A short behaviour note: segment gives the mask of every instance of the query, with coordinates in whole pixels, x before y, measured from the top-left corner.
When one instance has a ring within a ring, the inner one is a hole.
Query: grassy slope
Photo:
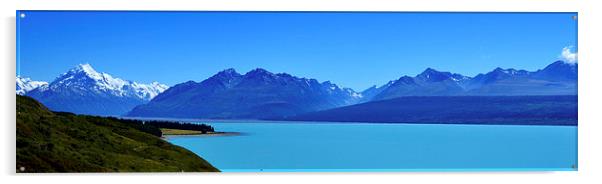
[[[18,172],[157,172],[170,171],[174,172],[187,171],[218,171],[206,161],[186,149],[173,145],[153,135],[139,131],[126,124],[104,118],[51,112],[45,107],[31,98],[21,96],[17,96],[17,141],[16,166]],[[24,171],[19,170],[24,167]]]

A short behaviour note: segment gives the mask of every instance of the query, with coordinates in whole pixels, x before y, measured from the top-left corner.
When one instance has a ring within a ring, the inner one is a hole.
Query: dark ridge
[[[490,124],[513,125],[554,125],[577,126],[577,96],[566,96],[423,96],[403,97],[386,100],[375,101],[327,110],[303,114],[282,119],[282,120],[303,121],[353,122],[404,123],[439,124]]]

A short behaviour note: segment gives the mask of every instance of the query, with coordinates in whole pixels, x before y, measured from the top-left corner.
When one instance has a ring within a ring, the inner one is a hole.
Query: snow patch
[[[16,78],[16,94],[23,95],[28,92],[33,90],[39,87],[46,86],[48,85],[48,83],[43,81],[34,81],[29,78],[25,78],[18,76]]]
[[[122,79],[111,76],[110,74],[97,72],[90,64],[79,64],[79,65],[58,77],[55,81],[50,84],[50,88],[53,90],[67,89],[78,89],[82,91],[92,91],[99,94],[106,93],[120,97],[130,97],[137,98],[142,100],[149,101],[156,96],[168,88],[166,85],[155,82],[148,84],[143,84]]]

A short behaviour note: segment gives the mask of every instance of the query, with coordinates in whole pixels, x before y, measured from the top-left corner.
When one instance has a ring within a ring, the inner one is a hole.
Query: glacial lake
[[[205,159],[220,170],[227,172],[283,171],[289,172],[304,171],[488,171],[505,171],[509,170],[528,171],[542,170],[546,171],[573,170],[577,167],[577,126],[471,125],[411,124],[345,123],[248,121],[205,122],[215,127],[216,131],[239,132],[243,134],[234,136],[168,136],[167,141],[192,151]]]

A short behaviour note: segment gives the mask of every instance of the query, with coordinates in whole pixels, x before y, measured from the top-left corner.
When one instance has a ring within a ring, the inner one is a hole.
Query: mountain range
[[[53,110],[98,115],[123,115],[135,117],[166,117],[189,118],[230,119],[258,119],[279,117],[284,118],[311,112],[319,111],[368,102],[386,100],[411,96],[513,96],[536,95],[577,95],[577,64],[557,61],[544,68],[536,71],[497,68],[489,72],[470,77],[455,73],[440,71],[430,68],[415,76],[404,76],[380,86],[374,86],[358,93],[352,89],[341,87],[329,81],[321,82],[315,79],[301,78],[285,73],[273,73],[261,68],[255,69],[244,74],[239,73],[233,69],[226,69],[200,82],[190,81],[174,85],[170,88],[159,83],[141,84],[113,77],[108,74],[96,72],[89,64],[81,64],[65,73],[49,84],[24,78],[17,77],[17,92],[35,98]]]
[[[253,119],[285,116],[314,111],[327,109],[354,104],[361,99],[362,95],[348,88],[342,88],[328,81],[321,83],[314,79],[300,78],[284,73],[275,74],[264,69],[258,68],[243,75],[232,69],[227,69],[218,73],[207,79],[200,82],[191,81],[176,85],[160,94],[148,103],[134,108],[127,116],[164,117],[208,118],[229,119],[233,118],[240,119]]]
[[[41,82],[17,77],[17,92],[35,98],[54,111],[66,111],[80,114],[101,115],[122,115],[129,111],[136,106],[147,102],[168,88],[168,86],[155,82],[148,84],[143,84],[113,77],[106,73],[100,73],[93,69],[91,65],[87,64],[81,64],[62,74],[50,83]]]
[[[429,67],[423,72],[414,77],[404,76],[379,87],[374,86],[362,92],[365,98],[364,101],[383,100],[407,96],[508,96],[531,95],[577,95],[577,69],[578,65],[575,63],[567,63],[563,61],[556,61],[543,69],[532,72],[524,70],[508,69],[497,68],[490,72],[483,74],[479,74],[473,77],[464,76],[460,74],[438,71]]]

